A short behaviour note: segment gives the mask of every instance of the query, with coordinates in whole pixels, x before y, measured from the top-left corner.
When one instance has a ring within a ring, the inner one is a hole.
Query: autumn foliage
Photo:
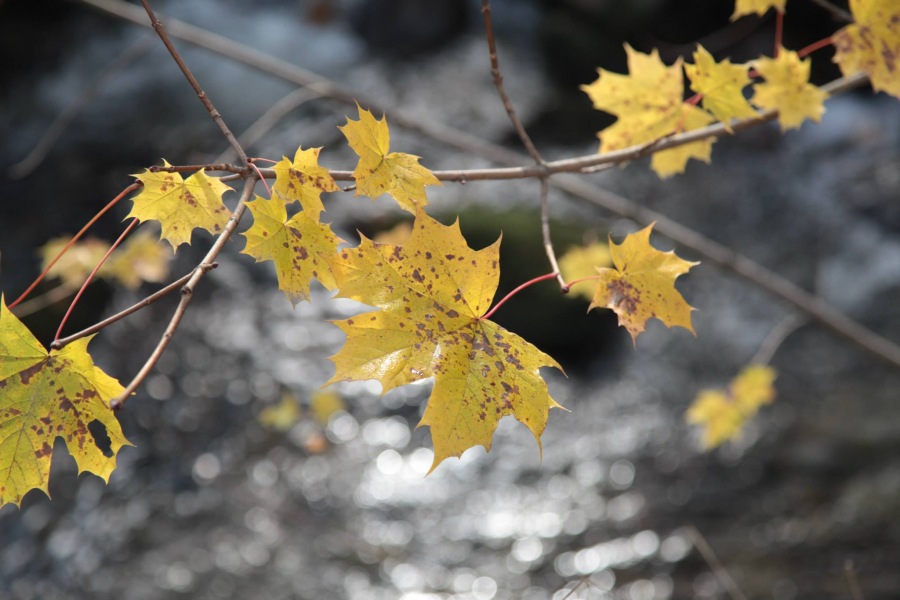
[[[108,277],[134,289],[141,281],[160,282],[167,277],[168,244],[176,251],[198,227],[226,241],[246,210],[253,223],[242,231],[245,253],[259,262],[273,262],[279,287],[293,305],[309,300],[311,281],[374,309],[334,323],[347,335],[345,344],[332,358],[337,372],[325,385],[348,380],[377,380],[384,391],[432,377],[435,385],[419,425],[429,427],[435,451],[432,468],[478,444],[488,449],[500,418],[511,415],[527,427],[539,444],[551,408],[560,407],[551,397],[540,369],[564,367],[529,342],[491,321],[499,275],[499,241],[481,250],[470,249],[457,223],[445,227],[427,214],[427,188],[442,185],[440,176],[419,163],[420,157],[391,150],[388,121],[357,105],[358,115],[339,128],[359,160],[352,171],[353,195],[376,199],[387,196],[415,218],[408,240],[377,242],[364,237],[357,247],[349,247],[320,219],[327,209],[322,195],[345,193],[327,168],[318,164],[322,148],[299,149],[264,175],[254,161],[235,166],[229,181],[244,178],[245,190],[231,211],[223,201],[232,186],[201,168],[187,175],[166,161],[137,175],[129,219],[159,223],[159,244],[142,230],[118,248],[97,240],[53,240],[43,249],[49,276],[59,276],[72,291],[93,276]],[[774,117],[784,131],[824,117],[827,92],[809,82],[810,52],[785,49],[777,39],[773,55],[737,65],[700,47],[688,58],[665,64],[656,51],[644,54],[627,45],[628,73],[599,69],[597,80],[581,87],[596,109],[615,115],[617,121],[598,133],[600,155],[629,148],[652,155],[651,168],[662,178],[682,172],[690,159],[711,161],[715,122],[731,134],[740,126]],[[54,442],[61,436],[80,468],[108,480],[115,467],[117,454],[127,441],[111,409],[128,397],[127,389],[96,366],[87,351],[91,335],[56,340],[48,353],[0,298],[0,504],[19,504],[30,489],[46,490]],[[676,279],[698,264],[651,245],[652,224],[617,241],[574,250],[523,286],[551,280],[591,298],[590,309],[613,310],[634,341],[652,319],[693,332],[692,307],[675,287]],[[894,59],[900,55],[900,5],[890,0],[850,0],[855,22],[834,33],[835,59],[846,76],[864,72],[875,89],[900,97],[900,79]],[[735,378],[726,391],[703,391],[687,416],[704,430],[704,444],[710,448],[739,434],[743,423],[774,398],[774,370],[764,365],[752,365]],[[785,0],[738,0],[733,18],[785,9]],[[297,416],[296,402],[288,398],[266,418],[276,429]],[[693,131],[705,134],[658,152],[652,147],[663,140]],[[270,193],[250,199],[258,177],[275,178]],[[101,450],[90,429],[102,425],[112,445]],[[193,286],[211,265],[204,262],[186,281]]]

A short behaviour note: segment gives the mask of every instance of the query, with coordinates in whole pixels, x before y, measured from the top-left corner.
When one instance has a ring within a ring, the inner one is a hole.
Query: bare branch
[[[255,173],[251,173],[246,179],[239,201],[234,212],[204,258],[191,274],[188,280],[181,289],[182,297],[171,319],[155,349],[138,373],[121,394],[110,402],[110,407],[115,410],[120,409],[128,399],[143,382],[155,366],[161,357],[178,327],[193,296],[193,292],[196,286],[205,274],[214,267],[215,261],[225,244],[230,238],[246,210],[246,205],[253,193],[255,185],[258,180]]]
[[[835,5],[827,0],[812,0],[810,1],[819,6],[831,14],[836,20],[848,23],[852,23],[856,21],[851,13]]]
[[[165,46],[204,106],[229,143],[237,154],[242,164],[247,164],[247,157],[242,147],[238,142],[211,101],[206,94],[172,43],[161,21],[157,18],[149,4],[148,0],[141,0],[141,3],[150,19],[152,28],[156,31]]]
[[[148,296],[126,309],[101,321],[90,327],[64,338],[61,338],[51,343],[51,349],[60,349],[77,340],[100,331],[110,325],[146,307],[176,290],[180,288],[189,280],[193,273],[192,271],[154,293]],[[218,265],[214,263],[209,268],[214,268]]]
[[[775,353],[787,337],[808,322],[808,317],[799,313],[793,313],[781,320],[768,334],[761,344],[755,355],[750,359],[749,364],[759,364],[764,365],[770,362]]]

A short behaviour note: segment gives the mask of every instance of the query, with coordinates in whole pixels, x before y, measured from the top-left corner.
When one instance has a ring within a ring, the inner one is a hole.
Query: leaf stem
[[[102,258],[88,276],[75,296],[61,321],[54,338],[54,342],[58,340],[66,323],[82,295],[85,290],[92,281],[96,274],[112,253],[121,243],[124,239],[139,223],[138,218],[133,218],[131,222],[115,242],[110,247]]]
[[[782,45],[783,37],[784,12],[776,9],[775,35],[775,39],[773,57],[777,59]]]
[[[50,270],[69,248],[77,242],[83,235],[97,220],[114,206],[124,197],[133,191],[139,188],[142,184],[136,182],[130,185],[123,190],[101,210],[77,233],[73,237],[24,292],[13,302],[7,307],[11,309],[23,301],[43,279]]]
[[[590,276],[576,279],[569,282],[565,285],[563,289],[563,293],[568,293],[575,284],[582,283],[599,279],[600,278],[599,274],[594,276]]]
[[[496,304],[485,314],[478,319],[483,320],[487,320],[503,305],[514,296],[524,289],[542,281],[557,278],[558,273],[554,272],[551,272],[532,279],[520,285],[510,292]]]
[[[828,46],[833,44],[832,36],[831,38],[830,36],[823,39],[813,43],[801,49],[797,53],[799,58],[803,58],[808,55],[820,49]]]

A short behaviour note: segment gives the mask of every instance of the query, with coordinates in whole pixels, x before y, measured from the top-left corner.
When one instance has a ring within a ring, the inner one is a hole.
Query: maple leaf
[[[745,367],[731,382],[727,391],[707,389],[700,392],[688,410],[686,418],[689,423],[704,427],[703,444],[706,449],[716,447],[725,441],[739,437],[744,423],[755,415],[761,406],[772,402],[775,396],[775,391],[772,384],[776,376],[775,370],[768,366],[751,364]]]
[[[300,147],[296,152],[292,163],[286,156],[274,166],[276,180],[273,189],[275,194],[287,203],[299,201],[304,210],[316,219],[324,209],[321,199],[321,192],[334,192],[340,190],[327,169],[318,165],[318,157],[322,148],[313,148],[305,150]]]
[[[776,58],[760,58],[753,62],[755,69],[767,82],[755,85],[752,102],[759,107],[779,111],[778,119],[783,131],[800,126],[806,117],[818,123],[825,111],[824,102],[829,94],[809,82],[810,60],[800,60],[797,53],[781,48]]]
[[[101,260],[109,249],[109,244],[97,238],[88,237],[77,242],[70,247],[48,271],[48,277],[57,277],[61,279],[64,286],[71,289],[78,289]],[[71,235],[52,239],[40,248],[39,254],[42,258],[42,269],[46,269],[50,262],[57,257],[62,250],[71,240]]]
[[[310,279],[315,278],[328,289],[334,289],[335,285],[327,257],[334,254],[342,240],[333,233],[328,225],[318,222],[318,215],[311,217],[305,209],[289,218],[283,201],[276,198],[266,199],[258,196],[246,205],[253,215],[253,225],[243,233],[246,239],[246,246],[242,252],[255,258],[257,262],[272,260],[275,264],[279,287],[294,305],[303,300],[309,300]]]
[[[258,422],[265,427],[276,431],[285,432],[291,429],[301,417],[301,410],[297,398],[293,395],[289,393],[284,393],[279,403],[274,405],[266,406],[260,413],[257,418]]]
[[[513,415],[529,429],[539,443],[550,408],[559,406],[550,396],[538,369],[546,365],[561,369],[557,362],[518,336],[481,317],[490,306],[499,278],[499,241],[479,251],[470,249],[460,233],[458,221],[450,226],[442,226],[419,208],[410,239],[404,245],[378,244],[364,237],[357,248],[342,250],[332,263],[340,295],[380,308],[335,323],[348,335],[345,345],[332,359],[338,369],[327,385],[338,381],[376,379],[381,383],[383,393],[393,388],[434,376],[434,388],[419,426],[429,426],[434,444],[434,468],[447,457],[461,455],[466,449],[479,444],[490,450],[493,432],[502,416]]]
[[[691,89],[702,95],[702,106],[722,122],[728,132],[732,132],[729,122],[734,118],[751,117],[756,116],[756,112],[743,95],[742,89],[751,83],[747,65],[734,65],[728,59],[717,63],[709,52],[701,46],[694,53],[694,64],[685,64],[685,71],[691,82]]]
[[[314,418],[320,425],[325,426],[327,425],[331,416],[337,412],[345,410],[343,398],[336,392],[331,390],[322,390],[320,389],[312,393],[309,402]]]
[[[559,259],[559,265],[562,276],[568,282],[595,276],[597,267],[607,267],[612,263],[608,243],[600,243],[596,242],[585,246],[577,246],[570,249]],[[571,289],[569,296],[583,296],[589,300],[593,297],[593,292],[588,285],[579,285]]]
[[[376,120],[370,111],[363,109],[357,105],[360,121],[353,121],[348,117],[347,124],[339,128],[348,140],[350,146],[360,159],[353,173],[357,185],[355,196],[365,195],[374,200],[384,194],[390,194],[404,210],[415,213],[417,205],[427,205],[425,186],[441,186],[441,182],[426,168],[418,163],[419,157],[409,154],[394,152],[389,154],[390,136],[386,119]]]
[[[733,13],[730,20],[735,20],[740,17],[746,15],[755,14],[762,16],[772,8],[776,9],[779,12],[784,13],[787,0],[736,0],[734,13]]]
[[[115,279],[127,288],[133,290],[138,288],[142,282],[158,283],[164,281],[169,273],[169,262],[173,256],[169,250],[155,239],[153,234],[147,231],[140,231],[128,239],[123,246],[114,251],[108,260],[101,268],[97,274],[103,277]]]
[[[215,234],[221,231],[231,214],[222,201],[223,194],[231,189],[217,178],[211,177],[201,170],[184,180],[180,174],[175,172],[154,172],[148,169],[142,174],[132,175],[143,183],[143,190],[132,199],[133,207],[126,219],[134,217],[141,221],[154,220],[159,221],[162,227],[161,238],[169,241],[175,250],[183,243],[190,243],[191,232],[198,227]],[[163,161],[166,167],[170,166],[168,162]]]
[[[107,481],[116,465],[116,455],[123,445],[129,445],[109,406],[109,400],[125,390],[119,383],[95,366],[86,349],[91,337],[80,339],[59,350],[47,352],[30,332],[7,308],[4,299],[0,295],[0,506],[10,503],[19,505],[26,492],[37,488],[48,494],[48,482],[54,442],[58,436],[63,438],[78,467],[78,472],[90,471]],[[102,450],[91,429],[95,423],[104,427],[110,446]]]
[[[675,279],[699,263],[684,260],[676,256],[673,251],[661,252],[650,245],[649,238],[653,224],[637,232],[627,235],[622,244],[615,244],[610,238],[610,250],[615,268],[596,269],[600,276],[595,294],[588,310],[600,306],[612,309],[618,316],[619,324],[627,329],[635,342],[637,336],[645,330],[646,323],[652,318],[659,318],[667,327],[680,326],[694,333],[690,314],[694,310],[674,287]]]
[[[856,22],[841,29],[832,36],[832,41],[836,49],[834,60],[840,67],[843,74],[849,76],[861,70],[868,75],[875,91],[883,91],[900,99],[900,16],[900,5],[894,0],[850,0],[849,6]]]
[[[595,109],[608,112],[618,117],[616,122],[598,133],[601,153],[649,143],[690,126],[695,129],[701,118],[699,109],[683,102],[684,89],[681,58],[668,67],[663,63],[655,49],[649,55],[639,52],[625,44],[629,75],[623,75],[598,68],[598,79],[589,85],[582,85],[581,89],[589,96]],[[650,165],[663,177],[684,169],[674,169],[672,158],[683,157],[684,162],[691,157],[700,158],[707,161],[712,140],[688,144],[666,152],[674,153],[657,159],[658,153],[654,155],[655,161]]]

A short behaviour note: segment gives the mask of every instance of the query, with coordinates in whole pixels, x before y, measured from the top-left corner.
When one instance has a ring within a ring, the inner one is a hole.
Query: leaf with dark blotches
[[[900,4],[895,0],[850,0],[849,7],[855,22],[841,29],[831,37],[836,50],[834,60],[840,67],[843,74],[848,77],[859,71],[866,73],[870,79],[874,91],[883,91],[900,99]]]
[[[329,263],[329,257],[335,254],[342,240],[333,233],[328,224],[320,223],[317,214],[313,218],[305,209],[288,219],[284,202],[277,198],[267,199],[257,196],[255,200],[246,204],[253,216],[254,222],[251,228],[244,232],[247,242],[243,252],[255,258],[257,262],[269,260],[274,261],[280,288],[294,305],[303,300],[308,300],[311,279],[315,278],[328,289],[334,289],[335,285]]]
[[[21,322],[8,309],[0,295],[0,506],[11,503],[18,505],[29,490],[39,489],[48,494],[48,482],[54,443],[61,436],[76,462],[79,473],[86,471],[96,474],[106,481],[116,466],[116,455],[123,445],[129,445],[109,405],[109,401],[124,391],[121,385],[95,365],[86,350],[91,338],[85,338],[48,353]]]
[[[132,199],[133,207],[127,218],[137,218],[141,221],[155,220],[161,223],[161,238],[169,241],[175,250],[181,243],[190,243],[191,235],[194,228],[202,228],[214,234],[220,233],[232,214],[222,202],[223,195],[232,189],[217,178],[208,176],[204,171],[198,171],[185,180],[178,172],[154,172],[149,169],[143,173],[134,175],[143,185],[142,191]],[[169,162],[163,161],[165,166],[169,166]]]
[[[380,308],[335,323],[348,335],[344,347],[332,358],[338,370],[330,382],[373,379],[380,381],[383,391],[434,376],[434,387],[420,424],[431,429],[435,455],[432,471],[444,458],[461,455],[466,449],[481,444],[489,451],[494,431],[501,417],[511,415],[527,426],[539,443],[550,408],[559,406],[550,396],[539,367],[560,367],[557,362],[518,336],[483,318],[495,294],[499,277],[499,241],[477,252],[468,247],[457,224],[443,226],[418,208],[410,239],[401,245],[374,242],[364,237],[357,248],[342,250],[333,261],[333,272],[340,295]]]
[[[649,239],[653,224],[642,230],[628,235],[620,245],[610,241],[610,251],[615,268],[598,268],[598,285],[588,311],[598,306],[612,309],[618,316],[619,324],[627,329],[634,340],[645,328],[647,321],[656,317],[669,327],[680,326],[694,333],[691,321],[691,313],[694,309],[684,299],[674,286],[676,278],[699,263],[682,260],[671,251],[665,252],[657,250],[650,244]]]

